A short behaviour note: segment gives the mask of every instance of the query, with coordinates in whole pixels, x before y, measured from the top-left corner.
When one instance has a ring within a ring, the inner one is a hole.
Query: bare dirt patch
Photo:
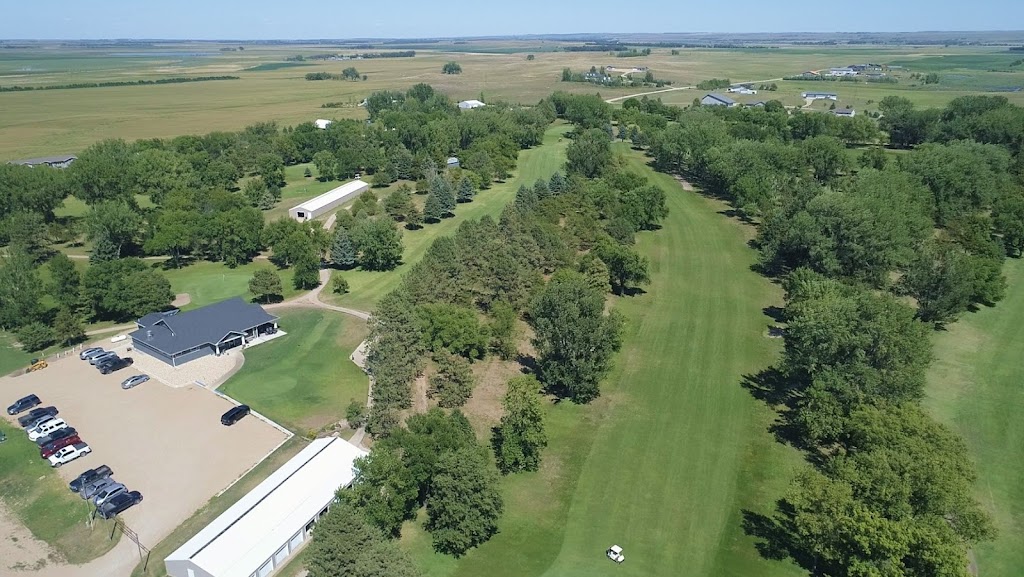
[[[0,573],[8,576],[12,572],[31,572],[36,571],[57,560],[57,555],[46,543],[35,538],[28,529],[13,519],[13,513],[0,502]]]
[[[502,402],[507,388],[506,384],[510,379],[523,374],[521,365],[513,361],[505,361],[495,358],[490,358],[485,361],[474,363],[473,372],[477,382],[472,395],[463,408],[464,412],[479,436],[483,438],[490,438],[491,428],[498,424],[503,414]]]
[[[191,298],[189,293],[178,293],[175,297],[171,304],[176,308],[180,308],[185,306],[191,303]]]

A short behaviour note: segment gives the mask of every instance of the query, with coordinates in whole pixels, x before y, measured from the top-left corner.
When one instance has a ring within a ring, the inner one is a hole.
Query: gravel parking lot
[[[44,406],[55,405],[61,415],[93,449],[93,453],[58,469],[60,476],[69,481],[85,470],[103,464],[112,467],[116,480],[143,494],[145,500],[122,515],[126,523],[137,532],[144,543],[154,545],[212,497],[235,480],[287,438],[285,433],[251,416],[230,427],[221,426],[219,416],[232,406],[228,401],[196,385],[172,388],[154,379],[126,392],[119,387],[124,378],[140,373],[130,368],[103,376],[85,361],[73,356],[51,363],[47,369],[17,377],[0,377],[1,405],[5,407],[16,399],[31,393],[38,394]],[[6,417],[16,423],[16,417]]]

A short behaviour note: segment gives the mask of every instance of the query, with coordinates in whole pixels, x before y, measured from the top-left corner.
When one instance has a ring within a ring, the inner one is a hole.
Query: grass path
[[[926,405],[933,413],[964,437],[978,470],[977,496],[994,517],[999,534],[997,540],[978,547],[975,552],[979,575],[1024,575],[1024,422],[1018,411],[1024,404],[1024,368],[1020,355],[1024,347],[1024,261],[1012,260],[1006,265],[1005,272],[1009,282],[1008,296],[994,308],[987,308],[967,316],[936,336],[934,352],[936,359],[929,374]]]
[[[497,537],[459,561],[431,553],[428,536],[410,523],[404,541],[430,576],[531,576],[562,577],[606,575],[767,576],[800,574],[791,565],[761,560],[739,526],[742,508],[765,511],[782,491],[799,456],[775,443],[766,430],[772,414],[740,386],[742,376],[770,365],[778,355],[779,343],[763,337],[769,320],[760,310],[781,300],[778,289],[749,269],[755,256],[745,243],[747,230],[716,213],[721,207],[696,194],[686,192],[669,176],[652,174],[640,156],[629,154],[632,169],[647,174],[669,193],[670,215],[661,231],[638,235],[638,249],[651,259],[652,282],[645,295],[617,300],[614,306],[628,317],[624,348],[598,402],[585,407],[564,403],[548,407],[547,420],[551,441],[541,472],[510,477],[505,481],[506,513]],[[617,566],[604,558],[604,549],[617,543],[625,548],[627,563]]]
[[[520,152],[517,170],[513,177],[486,190],[480,192],[474,202],[457,206],[455,217],[413,231],[403,230],[404,255],[402,264],[394,271],[385,273],[357,270],[340,272],[349,283],[350,293],[340,297],[329,298],[325,292],[324,299],[331,303],[363,310],[371,310],[378,300],[397,286],[403,274],[414,264],[420,260],[433,241],[440,236],[453,234],[461,222],[487,215],[497,218],[505,206],[514,199],[516,190],[523,184],[531,185],[539,178],[548,178],[563,165],[565,159],[564,152],[569,140],[562,138],[562,134],[570,128],[566,124],[560,123],[550,126],[545,135],[544,145]]]

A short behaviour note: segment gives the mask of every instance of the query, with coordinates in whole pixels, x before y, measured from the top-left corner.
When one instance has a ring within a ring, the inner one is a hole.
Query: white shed
[[[458,104],[459,108],[463,110],[473,109],[486,106],[484,102],[475,99],[473,100],[460,101]]]
[[[349,486],[354,478],[354,460],[366,455],[365,451],[339,438],[323,438],[314,441],[165,559],[165,567],[169,577],[266,577],[285,564],[290,557],[307,542],[316,523],[326,513],[333,502],[337,489]]]
[[[327,119],[317,119],[314,123],[317,129],[325,129],[332,124],[332,121]]]
[[[353,199],[370,188],[369,184],[360,180],[353,180],[294,207],[289,210],[290,217],[300,222],[304,222],[311,219],[316,218]]]

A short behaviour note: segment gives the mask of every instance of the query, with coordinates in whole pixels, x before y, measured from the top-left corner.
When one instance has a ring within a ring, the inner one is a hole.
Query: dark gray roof
[[[217,344],[233,333],[241,333],[258,326],[276,321],[278,317],[268,314],[259,305],[247,303],[240,296],[197,309],[169,316],[156,312],[139,319],[138,324],[143,327],[129,334],[132,338],[167,354],[172,355],[206,344]]]
[[[732,99],[722,95],[713,93],[709,93],[703,98],[711,98],[718,101],[723,103],[729,105],[735,104],[735,101]]]
[[[63,163],[77,159],[77,157],[73,155],[62,155],[60,156],[54,156],[33,158],[15,161],[12,161],[11,164],[28,165],[37,165],[44,164]]]

